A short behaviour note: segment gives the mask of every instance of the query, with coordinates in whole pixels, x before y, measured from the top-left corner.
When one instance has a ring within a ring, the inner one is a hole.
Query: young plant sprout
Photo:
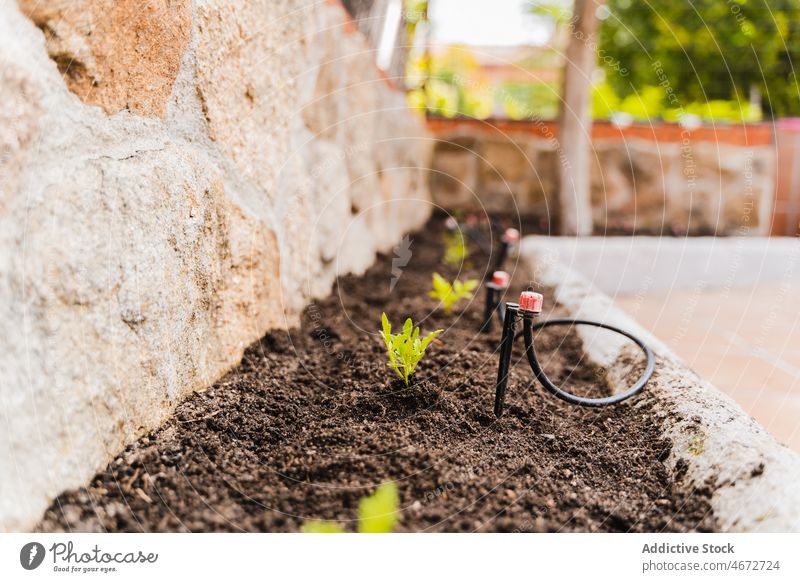
[[[479,246],[482,251],[488,254],[491,253],[491,249],[486,240],[480,220],[474,215],[468,215],[464,224],[462,224],[453,216],[448,217],[444,222],[444,226],[450,232],[445,234],[445,243],[447,244],[447,236],[453,236],[457,232],[463,235],[461,239],[467,239]],[[468,255],[468,249],[466,246],[465,249]]]
[[[444,330],[437,330],[430,333],[425,337],[421,339],[419,327],[414,327],[411,318],[406,319],[401,333],[392,334],[392,327],[385,313],[382,313],[382,328],[381,335],[385,342],[389,359],[387,366],[395,370],[398,376],[408,385],[410,377],[414,374],[417,366],[425,354],[425,350],[432,340],[436,338]]]
[[[463,299],[471,299],[473,296],[472,291],[478,286],[479,281],[475,279],[471,279],[463,282],[455,280],[452,285],[438,273],[434,273],[432,279],[433,290],[429,292],[429,296],[440,301],[446,314],[450,314],[454,305]]]
[[[446,232],[444,237],[445,249],[445,253],[442,261],[447,265],[453,267],[459,267],[469,258],[469,252],[463,232],[459,230]]]
[[[387,482],[378,487],[374,493],[370,496],[362,498],[359,502],[359,524],[358,529],[359,533],[388,533],[392,532],[398,520],[399,494],[397,485],[393,482]]]
[[[359,502],[359,516],[358,533],[389,533],[393,531],[398,520],[399,494],[396,482],[387,482],[378,487],[372,495],[362,498]],[[344,529],[338,523],[327,521],[312,521],[303,525],[301,530],[305,533],[345,533]]]

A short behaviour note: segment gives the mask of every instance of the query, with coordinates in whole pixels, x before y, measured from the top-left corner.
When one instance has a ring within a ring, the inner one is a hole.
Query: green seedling
[[[395,482],[387,482],[378,487],[374,493],[370,496],[362,498],[359,502],[359,518],[358,533],[389,533],[393,531],[398,519],[399,509],[399,492]],[[302,529],[303,533],[345,533],[346,530],[336,523],[328,521],[312,521],[303,525]]]
[[[328,521],[312,521],[303,524],[301,531],[304,533],[322,533],[326,534],[331,533],[345,533],[346,530],[336,523]]]
[[[399,492],[395,482],[387,482],[378,487],[372,495],[361,499],[359,503],[359,524],[358,529],[359,533],[388,533],[392,532],[398,520]]]
[[[463,299],[469,299],[473,298],[472,292],[479,284],[478,280],[472,279],[462,282],[456,279],[452,285],[438,273],[434,273],[432,279],[433,289],[429,294],[429,296],[440,301],[445,313],[449,314],[457,303]]]
[[[398,376],[408,385],[409,379],[414,373],[417,366],[425,354],[425,350],[432,340],[436,338],[444,330],[437,330],[430,333],[424,338],[420,338],[420,328],[414,326],[410,317],[404,323],[401,333],[392,334],[392,327],[385,313],[382,313],[382,328],[381,335],[384,340],[389,358],[388,366],[395,370]]]
[[[469,256],[469,252],[464,235],[460,230],[450,233],[446,233],[444,238],[445,250],[443,261],[446,265],[453,267],[459,267],[466,261]]]

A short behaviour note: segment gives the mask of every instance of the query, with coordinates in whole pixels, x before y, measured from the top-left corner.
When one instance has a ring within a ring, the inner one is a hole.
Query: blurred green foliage
[[[505,83],[497,91],[497,96],[502,105],[502,109],[508,117],[515,120],[536,118],[543,119],[552,119],[558,115],[560,89],[557,85],[541,83],[534,84],[512,83]]]
[[[483,119],[491,115],[494,107],[494,88],[478,79],[478,63],[469,49],[459,46],[452,46],[443,54],[426,57],[429,77],[423,88],[411,92],[410,99],[414,103],[424,103],[429,112],[446,117],[465,116]]]
[[[660,86],[663,94],[670,87],[675,96],[665,107],[665,119],[675,114],[666,109],[676,109],[708,119],[741,120],[752,119],[756,114],[749,106],[751,87],[761,91],[765,110],[775,116],[800,115],[800,92],[793,63],[800,63],[800,3],[796,0],[698,0],[686,1],[664,0],[608,0],[600,30],[598,51],[607,81],[618,96],[640,95],[648,108],[650,96],[643,97],[644,89],[650,86]]]
[[[478,64],[468,47],[452,46],[445,53],[428,57],[429,77],[424,85],[409,91],[408,100],[411,107],[423,109],[432,114],[450,118],[460,116],[483,119],[501,111],[510,119],[553,118],[558,114],[559,88],[556,84],[487,81],[481,77]]]
[[[592,117],[623,122],[660,120],[693,123],[755,122],[763,119],[761,107],[751,103],[751,91],[760,92],[766,112],[778,116],[800,115],[800,88],[792,65],[800,57],[800,0],[647,0],[609,0],[598,14],[601,20],[596,46],[601,77],[593,86]],[[426,80],[415,84],[408,95],[411,106],[434,115],[449,117],[463,116],[483,119],[496,113],[512,119],[554,119],[558,116],[560,88],[557,83],[488,82],[482,77],[480,67],[467,47],[453,47],[444,54],[419,54],[409,61],[409,78]],[[550,19],[559,30],[556,39],[570,36],[572,0],[530,0],[527,10],[540,17]],[[513,64],[523,70],[540,70],[562,66],[556,50],[537,52],[532,61]],[[412,0],[417,7],[423,0]]]
[[[358,511],[359,515],[358,528],[358,533],[392,533],[399,519],[399,491],[396,483],[390,481],[380,485],[372,495],[362,498],[359,502]],[[303,533],[346,533],[345,529],[337,523],[328,521],[311,521],[304,524],[301,529]]]
[[[686,122],[691,118],[708,123],[747,122],[756,122],[762,120],[762,113],[760,108],[747,102],[732,100],[693,101],[676,107],[671,107],[662,88],[658,86],[646,85],[621,99],[609,83],[603,82],[593,86],[592,112],[595,119],[612,119],[624,113],[631,121],[645,122],[659,120],[670,122]]]
[[[399,509],[399,491],[395,482],[387,482],[378,487],[373,495],[363,498],[359,502],[359,523],[358,532],[363,533],[391,533],[398,521]]]

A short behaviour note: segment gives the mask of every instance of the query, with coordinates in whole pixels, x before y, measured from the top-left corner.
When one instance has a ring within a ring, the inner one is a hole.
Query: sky
[[[485,46],[540,45],[548,41],[551,33],[550,24],[542,21],[527,13],[526,6],[530,4],[530,0],[429,0],[429,17],[433,26],[432,41],[436,44],[464,44]]]

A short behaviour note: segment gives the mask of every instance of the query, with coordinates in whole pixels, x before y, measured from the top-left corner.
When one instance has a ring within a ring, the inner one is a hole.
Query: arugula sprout
[[[345,533],[344,529],[336,523],[329,521],[313,521],[303,524],[301,531],[304,533]]]
[[[460,267],[466,261],[469,256],[469,250],[467,246],[465,238],[462,232],[460,230],[450,233],[445,233],[444,239],[445,249],[443,260],[444,264],[454,267]]]
[[[359,503],[359,518],[358,533],[391,533],[399,519],[399,495],[398,488],[395,482],[390,481],[380,485],[372,495],[361,499]],[[328,521],[312,521],[303,525],[302,529],[303,533],[345,533],[345,529],[336,523]]]
[[[450,313],[454,305],[463,299],[473,299],[472,291],[478,286],[479,280],[472,279],[462,282],[456,279],[452,285],[438,273],[434,273],[432,279],[433,289],[429,294],[429,296],[440,301],[446,314]]]
[[[358,532],[363,533],[388,533],[392,532],[398,520],[399,492],[395,482],[387,482],[378,487],[372,495],[361,499],[359,503],[359,521]]]
[[[409,379],[414,373],[417,366],[425,354],[426,349],[430,342],[438,336],[444,330],[437,330],[430,333],[425,337],[421,339],[419,327],[414,327],[411,318],[406,319],[401,333],[392,334],[392,327],[384,311],[382,315],[382,328],[381,335],[385,342],[389,359],[387,366],[395,370],[398,376],[408,385]]]

